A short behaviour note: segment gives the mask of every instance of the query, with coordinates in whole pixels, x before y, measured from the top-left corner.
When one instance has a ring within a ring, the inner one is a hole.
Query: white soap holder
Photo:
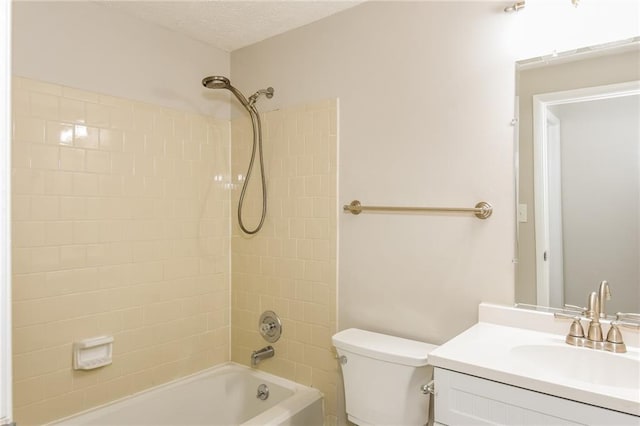
[[[112,355],[114,338],[111,336],[101,336],[82,340],[78,342],[73,342],[73,366],[74,370],[89,370],[94,369],[108,365],[112,363]]]

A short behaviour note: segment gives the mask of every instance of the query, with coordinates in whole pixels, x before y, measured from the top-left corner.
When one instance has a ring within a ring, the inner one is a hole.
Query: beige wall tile
[[[86,151],[83,149],[81,149],[62,147],[60,150],[60,170],[76,171],[81,172],[85,170],[85,161]]]
[[[251,137],[246,118],[230,124],[209,118],[20,78],[22,106],[14,117],[14,142],[26,158],[14,164],[14,224],[16,238],[14,252],[14,354],[16,385],[16,419],[21,423],[44,423],[230,359],[247,364],[249,352],[265,345],[254,326],[264,309],[273,309],[283,317],[286,335],[276,345],[277,356],[259,367],[303,384],[317,386],[327,397],[327,418],[335,418],[337,371],[329,339],[335,328],[335,210],[335,148],[336,138],[328,138],[336,110],[334,101],[325,101],[311,107],[265,114],[265,154],[271,174],[270,211],[263,231],[249,240],[240,236],[229,198],[230,176],[244,175]],[[108,333],[115,337],[113,365],[94,372],[72,372],[70,362],[72,341]],[[249,191],[245,214],[253,224],[259,217],[258,186]],[[240,142],[233,145],[232,170],[226,167],[231,131]],[[229,256],[233,256],[233,299],[229,292]],[[233,238],[228,233],[232,220]]]
[[[14,98],[14,129],[13,212],[14,244],[13,255],[15,418],[19,424],[41,424],[127,395],[229,359],[229,245],[228,225],[229,215],[223,208],[205,209],[209,205],[228,206],[229,193],[226,189],[207,190],[214,166],[226,177],[229,173],[225,165],[200,157],[200,143],[206,143],[209,129],[218,129],[213,152],[224,152],[229,145],[228,123],[214,121],[209,118],[22,78],[15,79],[19,90]],[[115,336],[113,364],[100,370],[75,372],[71,368],[71,349],[73,341],[105,334]],[[179,140],[189,140],[189,161],[176,167],[175,160],[165,158],[165,134]],[[173,117],[181,117],[186,125],[173,127]],[[165,182],[176,182],[175,191],[166,191]],[[202,223],[201,212],[206,211],[207,225]]]
[[[86,121],[88,125],[102,127],[111,127],[110,118],[110,109],[108,106],[94,103],[86,103],[85,107],[86,109]]]
[[[45,139],[45,129],[46,123],[43,119],[30,116],[15,116],[13,120],[13,140],[21,143],[21,142],[44,143]]]
[[[73,175],[71,172],[57,171],[48,171],[43,173],[44,179],[44,193],[50,195],[72,195],[73,191]]]
[[[27,143],[17,144],[17,143],[12,147],[11,156],[12,166],[19,168],[31,168],[31,144]]]
[[[336,232],[331,232],[330,219],[336,215],[336,191],[329,188],[330,184],[336,184],[334,162],[329,153],[336,155],[337,150],[327,145],[337,141],[326,137],[331,131],[332,116],[336,114],[335,101],[324,101],[310,106],[264,114],[264,120],[267,131],[264,143],[270,179],[268,188],[270,212],[265,223],[265,229],[251,238],[241,236],[233,217],[232,260],[232,360],[248,364],[250,352],[266,345],[258,334],[255,325],[261,312],[267,309],[274,309],[283,319],[285,331],[280,341],[275,344],[276,357],[260,364],[258,368],[287,377],[306,385],[313,385],[325,394],[327,419],[336,419],[336,400],[337,367],[331,347],[330,336],[335,332],[336,286]],[[232,176],[244,174],[249,152],[250,124],[242,118],[232,122]],[[254,199],[245,206],[247,219],[258,217],[260,205],[259,193],[248,193]],[[239,190],[235,190],[233,203],[237,202]]]
[[[90,172],[101,173],[109,173],[111,165],[110,153],[101,151],[86,151],[86,171]]]
[[[35,169],[51,169],[55,170],[59,168],[59,162],[62,158],[59,154],[59,149],[55,146],[35,144],[31,144],[30,149],[30,153],[31,167]]]
[[[84,102],[73,99],[63,98],[59,98],[59,119],[66,122],[79,123],[85,123],[85,106]]]
[[[73,145],[79,148],[98,149],[100,145],[99,142],[99,129],[95,127],[89,127],[83,124],[76,124],[74,127],[74,134]]]

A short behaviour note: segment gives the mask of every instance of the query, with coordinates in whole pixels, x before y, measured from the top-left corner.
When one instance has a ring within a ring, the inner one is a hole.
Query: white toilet
[[[347,416],[350,421],[361,426],[374,425],[415,426],[428,424],[430,393],[424,393],[422,387],[432,379],[432,367],[427,365],[429,352],[435,349],[434,345],[353,328],[334,334],[332,340],[340,358],[343,374]]]

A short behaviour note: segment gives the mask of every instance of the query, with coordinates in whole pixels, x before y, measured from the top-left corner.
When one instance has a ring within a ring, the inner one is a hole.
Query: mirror
[[[517,256],[515,288],[516,303],[560,308],[565,304],[586,306],[588,294],[597,290],[601,280],[610,282],[612,298],[604,304],[609,315],[619,312],[640,312],[640,38],[517,62],[516,90],[518,111],[517,154]]]

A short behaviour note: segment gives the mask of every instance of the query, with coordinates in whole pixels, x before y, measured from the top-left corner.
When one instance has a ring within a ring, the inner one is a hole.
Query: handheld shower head
[[[233,86],[228,78],[221,76],[207,76],[202,81],[202,85],[209,89],[226,89],[233,93],[240,103],[243,105],[250,115],[253,129],[253,145],[251,157],[238,202],[238,219],[239,225],[243,232],[250,234],[254,234],[262,228],[266,216],[267,206],[267,192],[264,168],[264,163],[262,149],[262,139],[261,124],[259,114],[254,104],[261,95],[265,95],[268,99],[273,97],[274,89],[270,87],[256,92],[247,100],[242,93]],[[246,190],[248,185],[257,151],[259,154],[259,158],[261,175],[262,191],[262,212],[259,224],[251,231],[244,226],[242,212]]]
[[[227,89],[231,86],[230,81],[228,78],[221,76],[207,76],[202,81],[203,86],[210,89]]]
[[[239,91],[231,84],[229,79],[225,77],[221,76],[207,76],[202,81],[203,86],[209,89],[225,89],[231,91],[235,96],[247,110],[251,113],[250,109],[251,105],[240,91]]]

